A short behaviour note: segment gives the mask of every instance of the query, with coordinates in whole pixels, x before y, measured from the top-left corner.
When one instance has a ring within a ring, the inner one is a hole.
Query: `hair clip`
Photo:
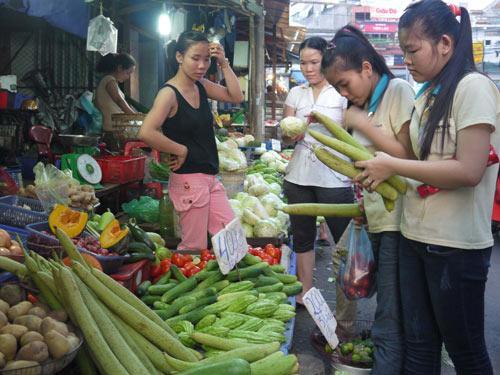
[[[458,6],[454,4],[449,4],[448,6],[455,17],[457,17],[461,16],[461,10],[460,6]]]
[[[329,42],[328,42],[327,46],[327,50],[331,50],[336,48],[336,45],[333,39]]]

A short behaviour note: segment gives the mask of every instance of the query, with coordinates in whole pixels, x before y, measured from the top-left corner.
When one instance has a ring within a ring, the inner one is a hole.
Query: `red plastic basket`
[[[144,172],[146,156],[127,156],[119,155],[117,156],[111,156],[97,157],[96,159],[102,170],[102,183],[110,183],[121,184],[133,181],[138,181],[144,179]]]

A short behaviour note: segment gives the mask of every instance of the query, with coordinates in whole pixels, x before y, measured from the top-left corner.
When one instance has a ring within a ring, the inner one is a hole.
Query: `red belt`
[[[421,198],[425,198],[428,196],[438,193],[441,189],[427,184],[422,184],[417,187],[417,191]],[[492,145],[490,145],[489,148],[489,155],[488,159],[487,166],[488,167],[495,164],[499,162],[499,158],[497,153]]]

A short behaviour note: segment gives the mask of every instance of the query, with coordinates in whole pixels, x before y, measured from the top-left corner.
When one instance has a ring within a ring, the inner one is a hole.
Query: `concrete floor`
[[[486,289],[485,312],[485,327],[486,339],[489,353],[495,373],[500,373],[500,252],[500,241],[497,237],[495,245],[492,253],[490,270]],[[300,375],[319,375],[332,373],[330,362],[323,359],[310,344],[309,336],[315,324],[305,308],[298,308],[295,325],[292,352],[298,355],[301,369]],[[331,248],[317,249],[316,256],[315,285],[320,290],[333,312],[335,307],[335,285],[327,281],[332,275]],[[373,319],[375,307],[375,298],[361,300],[358,306],[358,319]],[[442,370],[442,375],[451,375],[456,373],[451,366],[443,365]]]

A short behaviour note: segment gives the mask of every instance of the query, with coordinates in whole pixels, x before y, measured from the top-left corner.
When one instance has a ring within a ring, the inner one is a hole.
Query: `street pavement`
[[[488,350],[492,361],[494,372],[500,374],[500,245],[500,240],[496,236],[496,242],[492,252],[491,263],[486,287],[485,310],[485,331]],[[301,375],[313,375],[332,374],[330,362],[326,360],[310,345],[309,336],[315,326],[314,322],[304,307],[298,307],[297,311],[293,341],[291,352],[297,355],[299,359]],[[328,247],[316,249],[316,264],[314,285],[320,290],[331,309],[335,312],[335,285],[327,280],[333,276],[331,255],[333,250]],[[361,300],[358,304],[358,320],[373,320],[375,308],[375,298]],[[443,358],[442,375],[450,375],[455,374],[453,367],[446,364],[446,359]]]

